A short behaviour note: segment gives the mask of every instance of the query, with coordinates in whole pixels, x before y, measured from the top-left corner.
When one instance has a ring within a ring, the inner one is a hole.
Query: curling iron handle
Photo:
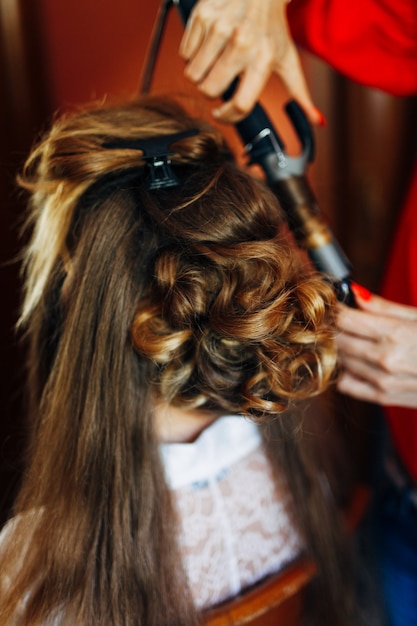
[[[198,0],[173,0],[173,2],[177,7],[182,20],[186,24],[194,7]]]

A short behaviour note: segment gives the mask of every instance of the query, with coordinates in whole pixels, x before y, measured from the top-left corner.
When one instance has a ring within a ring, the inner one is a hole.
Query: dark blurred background
[[[23,387],[24,359],[14,327],[18,316],[20,287],[18,253],[24,241],[19,237],[24,211],[24,199],[18,191],[15,180],[30,147],[56,111],[64,111],[91,101],[115,101],[130,98],[138,91],[142,66],[159,4],[159,0],[72,0],[66,3],[55,0],[0,0],[0,344],[1,348],[0,393],[0,524],[7,516],[18,484],[25,441]],[[416,144],[416,99],[396,98],[352,83],[307,54],[303,54],[303,61],[315,101],[327,118],[327,127],[317,131],[317,158],[310,174],[322,209],[354,266],[355,279],[374,291],[378,289],[390,241],[405,192]],[[210,107],[183,78],[183,65],[177,55],[182,28],[176,13],[171,13],[152,85],[152,91],[185,95],[199,115],[210,119]],[[347,431],[352,435],[360,463],[371,427],[365,425],[363,418],[370,410],[369,406],[341,401],[343,412],[349,414]],[[272,78],[261,100],[285,138],[288,131],[281,109],[283,94],[278,80]],[[242,151],[231,128],[226,133],[237,150]],[[290,149],[296,149],[293,138],[288,136]]]

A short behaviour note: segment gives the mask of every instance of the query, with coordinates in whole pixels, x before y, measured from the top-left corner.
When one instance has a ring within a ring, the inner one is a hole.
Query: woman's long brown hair
[[[293,487],[295,508],[302,512],[300,525],[318,562],[330,565],[323,569],[323,584],[343,623],[337,536],[305,438],[287,436],[294,427],[290,406],[325,390],[334,373],[334,297],[331,289],[321,278],[300,265],[286,235],[280,208],[265,186],[237,168],[218,132],[191,118],[176,104],[155,97],[125,105],[92,110],[58,121],[29,158],[20,182],[31,194],[30,224],[33,232],[26,254],[24,303],[21,321],[29,344],[28,375],[30,399],[31,441],[23,484],[15,506],[15,518],[1,549],[2,589],[0,603],[0,623],[9,624],[20,611],[23,624],[40,625],[55,617],[60,624],[114,626],[185,626],[200,623],[190,597],[175,539],[175,516],[159,458],[153,416],[154,399],[161,398],[178,406],[243,413],[261,421],[273,420],[274,446],[280,448],[277,462]],[[173,146],[172,167],[181,183],[173,189],[148,191],[148,169],[138,148],[117,147],[117,140],[138,140],[181,131],[197,127],[200,133]]]

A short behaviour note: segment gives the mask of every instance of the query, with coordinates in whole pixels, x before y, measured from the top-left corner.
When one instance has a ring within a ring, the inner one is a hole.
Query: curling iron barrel
[[[313,263],[318,270],[327,274],[338,281],[349,280],[350,267],[345,256],[329,228],[321,218],[313,195],[310,188],[306,183],[305,178],[292,176],[277,183],[276,194],[282,206],[286,212],[290,227],[298,244],[307,251]]]
[[[268,182],[286,213],[289,224],[300,247],[306,250],[318,270],[325,273],[338,282],[349,281],[350,265],[327,224],[323,220],[314,195],[305,175],[308,163],[314,158],[314,139],[309,125],[299,106],[292,100],[285,107],[289,117],[301,142],[302,150],[298,156],[292,158],[286,154],[283,142],[261,106],[257,104],[249,116],[237,125],[238,132],[246,145],[246,150],[251,157],[251,161],[260,165],[265,173]]]

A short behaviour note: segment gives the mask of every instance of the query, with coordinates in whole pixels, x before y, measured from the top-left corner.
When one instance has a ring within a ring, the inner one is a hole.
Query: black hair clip
[[[169,146],[185,138],[196,135],[200,132],[198,129],[190,129],[181,132],[144,139],[120,140],[103,144],[103,147],[117,149],[130,149],[141,150],[149,170],[149,175],[147,179],[147,186],[149,190],[162,189],[173,187],[179,185],[179,179],[173,171],[171,167],[171,162],[170,157],[176,153],[169,150]]]

